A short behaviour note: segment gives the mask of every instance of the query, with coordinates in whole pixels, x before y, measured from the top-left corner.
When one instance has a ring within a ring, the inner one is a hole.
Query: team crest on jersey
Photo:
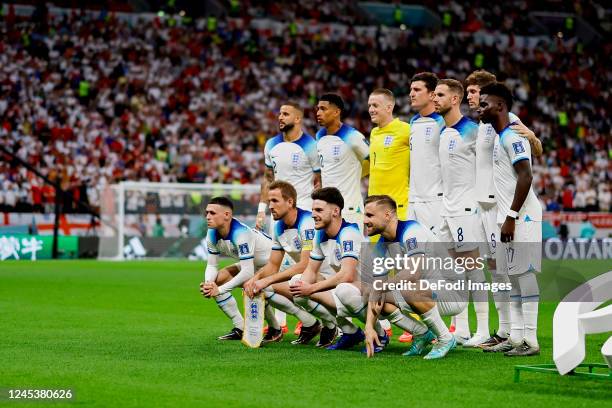
[[[307,229],[306,228],[305,233],[306,240],[313,240],[315,234],[314,229]]]
[[[453,151],[456,146],[456,140],[450,140],[448,148],[449,151]]]
[[[393,140],[393,136],[389,135],[386,135],[384,141],[384,146],[386,147],[388,147],[392,144]]]
[[[239,254],[241,255],[245,255],[249,253],[249,248],[248,243],[244,243],[239,245]]]
[[[301,242],[298,237],[295,237],[294,240],[294,246],[295,246],[297,250],[301,250],[302,247]]]
[[[518,154],[526,152],[522,142],[518,141],[520,142],[516,142],[512,143],[513,148],[515,153]]]
[[[349,252],[353,251],[353,241],[351,240],[346,240],[348,241],[343,241],[343,249],[345,252]]]
[[[291,157],[291,161],[293,166],[296,167],[298,166],[300,157],[299,158],[299,153],[293,153]]]
[[[337,144],[332,147],[332,156],[337,157],[340,155],[341,147],[341,145],[339,144]]]
[[[433,133],[433,127],[426,127],[425,134],[425,139],[427,143],[431,142],[432,137]]]
[[[340,261],[340,256],[341,256],[339,248],[336,247],[335,250],[335,256],[336,260]]]
[[[489,142],[493,136],[494,132],[494,130],[492,126],[487,126],[486,137],[486,141]]]
[[[406,243],[407,250],[409,251],[413,250],[417,248],[417,239],[414,237],[407,240]]]

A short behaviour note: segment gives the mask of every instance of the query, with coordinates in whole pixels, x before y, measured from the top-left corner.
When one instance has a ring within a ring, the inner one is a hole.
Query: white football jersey
[[[311,194],[313,190],[313,173],[320,173],[320,166],[317,154],[316,142],[313,137],[305,133],[301,137],[294,141],[290,142],[285,141],[282,134],[277,135],[266,142],[264,150],[265,161],[265,165],[274,170],[274,179],[286,181],[294,186],[298,194],[296,205],[300,208],[310,211],[312,210],[312,203]]]
[[[255,270],[261,267],[268,263],[272,248],[272,238],[260,231],[251,228],[234,218],[231,221],[230,229],[227,237],[221,237],[217,230],[212,228],[208,228],[206,241],[209,253],[217,255],[221,254],[236,259],[243,260],[254,259]]]
[[[476,144],[476,181],[475,188],[477,201],[480,203],[495,203],[495,187],[493,179],[493,150],[497,134],[491,124],[480,122],[478,132],[478,136]],[[514,113],[509,113],[509,119],[511,124],[520,122],[520,120]]]
[[[440,134],[445,127],[445,123],[443,117],[439,114],[435,112],[430,115],[424,116],[417,114],[410,120],[410,180],[409,203],[442,200],[443,191],[441,169],[439,155]]]
[[[341,193],[344,199],[344,209],[363,213],[363,201],[361,190],[362,161],[369,158],[369,146],[363,134],[346,124],[342,124],[341,128],[333,135],[329,135],[324,127],[317,132],[316,138],[321,170],[323,187],[336,187]]]
[[[495,143],[493,153],[494,177],[494,181],[497,197],[498,210],[497,221],[500,224],[504,222],[509,211],[513,200],[516,188],[517,174],[514,168],[514,164],[522,160],[528,160],[531,167],[531,148],[529,142],[510,129],[509,126],[500,132],[500,136],[495,138]],[[529,192],[519,212],[519,218],[516,223],[521,223],[527,221],[542,221],[542,208],[532,187],[531,186]]]
[[[443,206],[441,210],[441,216],[459,216],[476,213],[476,201],[474,191],[474,185],[476,173],[476,159],[475,147],[478,134],[478,125],[466,117],[462,117],[454,126],[445,127],[441,134],[439,152],[443,184]]]
[[[312,251],[313,241],[315,234],[315,227],[311,212],[297,208],[298,213],[295,224],[291,226],[286,225],[282,220],[275,221],[273,228],[273,250],[283,250],[294,262],[298,263],[301,258],[301,253],[305,250]],[[329,262],[326,259],[321,266],[320,273],[326,276],[334,272],[329,267]]]
[[[311,259],[322,261],[327,260],[334,271],[337,272],[340,270],[342,258],[351,257],[359,260],[360,246],[365,239],[356,224],[346,222],[345,220],[342,220],[342,225],[338,233],[335,237],[328,237],[324,230],[316,230],[313,242],[313,248],[310,255]]]

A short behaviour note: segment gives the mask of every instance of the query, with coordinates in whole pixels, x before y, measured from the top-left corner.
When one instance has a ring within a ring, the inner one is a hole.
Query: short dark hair
[[[504,84],[499,82],[495,82],[484,87],[480,91],[480,95],[484,95],[484,94],[496,96],[504,100],[508,111],[510,111],[512,107],[513,103],[513,96],[511,90]]]
[[[390,196],[386,195],[372,195],[367,197],[365,201],[365,205],[369,204],[370,203],[375,203],[378,205],[384,205],[389,207],[394,212],[398,211],[397,210],[397,205],[396,203]]]
[[[433,92],[438,83],[439,79],[437,75],[431,72],[421,72],[416,74],[412,77],[411,82],[420,81],[424,82],[426,87],[428,91]]]
[[[338,189],[334,187],[325,187],[314,190],[311,195],[312,200],[321,200],[331,204],[337,205],[341,210],[344,208],[344,200],[342,195]]]
[[[322,95],[319,99],[319,101],[325,101],[336,106],[341,112],[341,116],[345,111],[345,105],[343,100],[341,96],[337,94],[333,93],[327,93]]]
[[[450,90],[450,91],[455,93],[459,95],[460,95],[462,99],[464,94],[464,90],[463,86],[460,81],[450,78],[446,78],[438,81],[438,85],[446,85]]]
[[[282,106],[290,106],[297,111],[298,111],[301,116],[305,115],[304,114],[304,111],[300,104],[298,102],[294,101],[289,101],[282,103],[281,107]]]
[[[493,74],[485,70],[476,70],[469,75],[465,80],[465,86],[476,85],[482,88],[488,85],[497,81],[496,76]]]
[[[213,197],[209,202],[208,204],[214,204],[223,206],[229,208],[233,211],[234,207],[232,201],[228,198],[224,196],[216,196],[218,197]]]
[[[285,181],[281,180],[276,180],[271,183],[268,187],[268,191],[276,189],[280,190],[282,196],[285,200],[292,199],[293,201],[293,208],[297,207],[296,206],[297,198],[297,194],[296,190],[293,185]]]

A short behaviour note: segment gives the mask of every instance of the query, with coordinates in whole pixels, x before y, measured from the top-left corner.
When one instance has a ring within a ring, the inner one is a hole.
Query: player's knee
[[[292,276],[290,280],[289,281],[290,286],[293,285],[294,285],[298,282],[301,281],[301,274],[297,274],[293,276]]]

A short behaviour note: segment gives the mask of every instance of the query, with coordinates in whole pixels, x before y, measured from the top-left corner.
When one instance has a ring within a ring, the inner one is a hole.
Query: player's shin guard
[[[455,316],[455,335],[461,337],[466,338],[470,338],[471,334],[469,326],[468,313],[468,307],[466,306],[464,310]]]
[[[489,338],[489,313],[488,292],[485,290],[471,290],[471,294],[477,319],[477,334],[485,338]],[[472,282],[480,283],[484,283],[486,280],[482,269],[478,269],[476,270],[468,271],[467,274],[468,279]]]
[[[510,290],[499,290],[493,293],[493,296],[498,316],[499,325],[497,335],[503,338],[508,338],[510,331]],[[493,283],[500,285],[502,284],[507,287],[510,282],[508,275],[504,273],[499,274],[492,268],[491,273]]]
[[[439,313],[437,305],[434,305],[433,308],[421,315],[423,321],[431,331],[435,334],[439,341],[443,341],[445,342],[449,341],[452,337],[446,325],[442,319]]]
[[[524,324],[522,306],[520,287],[518,276],[512,275],[510,279],[512,286],[510,294],[510,317],[511,323],[510,338],[510,342],[515,345],[522,343],[524,338]]]
[[[286,326],[286,312],[285,312],[281,310],[276,310],[275,312],[275,316],[277,320],[281,326]]]
[[[280,324],[276,318],[275,314],[275,310],[270,304],[266,304],[264,312],[264,316],[269,326],[276,330],[280,330],[281,329]]]
[[[518,279],[520,287],[521,297],[521,302],[524,324],[524,339],[531,347],[538,347],[537,330],[537,326],[539,299],[539,286],[535,274],[532,272],[529,272],[519,275]]]
[[[313,316],[297,306],[287,298],[275,292],[271,289],[266,289],[265,294],[266,298],[271,305],[277,309],[294,316],[298,318],[302,322],[305,327],[309,327],[315,324],[316,320]]]
[[[405,331],[407,331],[415,336],[421,335],[427,332],[428,328],[423,322],[416,320],[409,316],[403,314],[400,309],[396,309],[395,311],[390,314],[386,316],[389,321]]]
[[[367,305],[359,289],[355,286],[349,283],[340,283],[336,288],[335,295],[342,305],[338,310],[338,316],[349,317],[353,316],[358,318],[361,321],[365,323],[367,315]],[[375,328],[379,336],[383,336],[385,333],[378,320],[375,324]],[[343,313],[339,312],[342,308]]]
[[[242,329],[244,325],[244,321],[242,316],[239,311],[236,300],[231,293],[226,293],[221,295],[215,296],[215,300],[218,306],[231,320],[233,324],[236,328]]]

